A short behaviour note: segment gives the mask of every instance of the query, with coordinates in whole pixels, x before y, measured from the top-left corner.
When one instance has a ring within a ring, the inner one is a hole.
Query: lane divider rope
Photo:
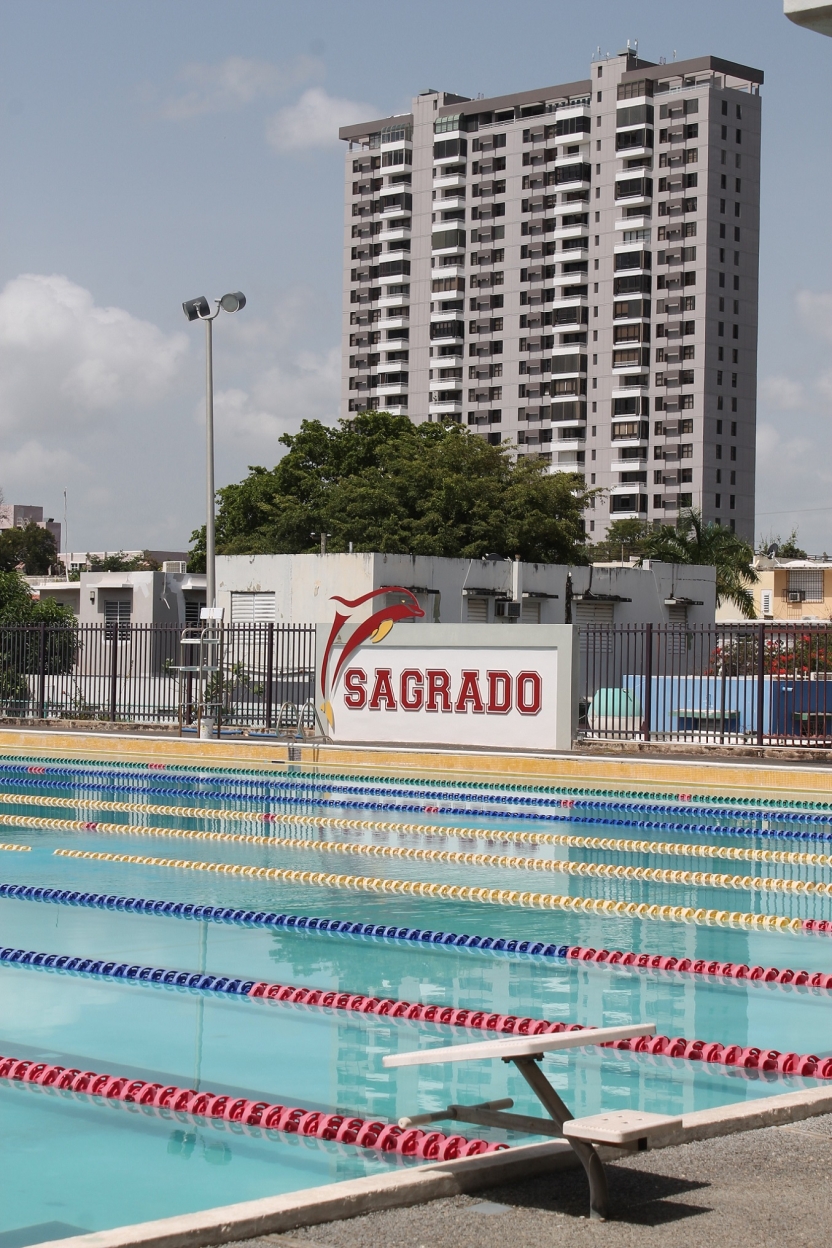
[[[161,1109],[191,1117],[212,1118],[273,1131],[311,1136],[381,1151],[433,1160],[447,1160],[508,1149],[509,1145],[455,1135],[448,1137],[439,1132],[425,1132],[415,1128],[405,1130],[395,1124],[367,1120],[356,1116],[313,1111],[204,1091],[197,1091],[134,1079],[10,1057],[0,1057],[0,1079],[26,1083],[134,1105]]]
[[[138,836],[167,836],[219,841],[230,840],[266,845],[271,848],[312,851],[446,864],[546,872],[568,876],[632,882],[644,882],[682,886],[827,897],[832,896],[832,883],[798,880],[781,877],[756,877],[673,869],[631,866],[552,859],[480,854],[471,852],[343,842],[332,842],[291,838],[267,838],[229,834],[178,830],[138,828],[135,832],[124,825],[98,825],[99,830],[123,832],[127,830]],[[261,878],[295,878],[282,875],[262,874],[285,869],[229,864],[153,858],[145,856],[103,854],[99,851],[57,849],[55,855],[118,861],[142,862],[148,865],[173,866],[186,865],[188,869],[251,875]],[[61,821],[41,820],[41,824],[57,823]],[[77,824],[78,829],[90,825]]]
[[[425,929],[400,927],[314,916],[302,916],[174,901],[119,896],[20,884],[1,883],[0,898],[78,906],[120,912],[191,920],[230,923],[248,927],[275,928],[406,941],[485,952],[561,958],[578,955],[584,960],[608,961],[614,965],[620,957],[621,965],[647,969],[677,970],[697,974],[728,974],[735,964],[697,960],[688,966],[689,959],[683,958],[674,966],[676,959],[642,953],[586,949],[581,946],[547,944],[541,941],[486,937]],[[787,984],[797,979],[813,988],[832,987],[832,983],[822,983],[823,973],[751,967],[747,977],[751,980],[778,981]],[[798,920],[799,928],[792,926],[787,930],[832,936],[832,921]],[[581,955],[571,954],[577,948]]]
[[[417,1003],[348,992],[215,976],[197,972],[177,971],[8,948],[0,950],[0,963],[123,980],[139,984],[149,983],[246,997],[258,1000],[334,1010],[491,1032],[500,1036],[516,1035],[529,1036],[587,1029],[582,1025],[433,1004]],[[832,1059],[751,1047],[660,1036],[648,1041],[644,1038],[601,1046],[686,1059],[828,1079],[832,1079]]]
[[[605,837],[460,827],[308,815],[165,806],[148,803],[129,803],[22,795],[0,794],[0,802],[39,805],[55,808],[86,808],[128,813],[145,813],[172,817],[209,818],[272,823],[278,825],[448,837],[485,839],[491,841],[539,846],[547,845],[606,851],[819,867],[832,867],[832,855],[827,854],[676,842],[663,842]],[[159,828],[86,821],[67,821],[0,813],[0,826],[99,831],[274,844],[275,838],[170,828]],[[676,831],[694,830],[694,825],[677,827]]]
[[[832,830],[825,832],[813,832],[806,830],[739,828],[721,825],[680,824],[593,816],[566,816],[537,811],[478,808],[469,806],[406,804],[401,802],[335,799],[320,795],[314,797],[298,797],[295,788],[290,796],[283,795],[279,800],[301,802],[308,806],[347,807],[387,811],[391,810],[500,818],[507,817],[532,821],[584,823],[596,826],[636,827],[698,834],[798,839],[819,841],[832,839]],[[153,795],[195,797],[193,790],[170,790],[145,787],[142,791]],[[806,815],[802,821],[816,823],[832,823],[832,817]],[[15,783],[51,787],[66,787],[56,782],[30,782],[21,778]],[[574,808],[578,803],[571,799],[559,799],[555,805]],[[580,804],[588,809],[605,808],[603,803],[587,802]],[[108,786],[134,792],[137,786]],[[712,813],[731,818],[728,812],[719,810]],[[770,812],[759,812],[762,817],[770,818]],[[631,806],[620,806],[621,810],[632,810]],[[250,794],[238,795],[250,801]],[[382,792],[382,796],[390,797],[392,792]],[[219,796],[235,796],[220,791]],[[688,813],[675,808],[680,813]]]
[[[112,862],[224,874],[264,880],[403,896],[423,897],[589,914],[691,923],[767,931],[803,931],[803,920],[779,916],[699,908],[618,901],[515,890],[342,874],[202,861],[65,849],[56,849],[53,855],[74,859]]]
[[[292,770],[290,779],[281,779],[278,773],[249,768],[217,768],[211,771],[194,772],[191,765],[169,763],[121,762],[115,765],[101,760],[91,764],[63,762],[56,766],[53,758],[46,757],[23,764],[16,755],[0,755],[0,771],[94,777],[108,779],[115,777],[141,780],[144,772],[157,776],[165,772],[178,779],[219,786],[231,778],[238,788],[266,790],[296,789],[301,786],[310,789],[341,788],[345,791],[361,792],[387,785],[398,785],[400,794],[406,796],[440,794],[443,798],[450,792],[462,797],[476,798],[486,795],[497,801],[543,805],[552,795],[568,794],[579,798],[577,805],[633,809],[633,801],[648,803],[640,809],[683,813],[678,806],[667,806],[668,800],[701,807],[716,800],[712,795],[677,794],[673,797],[655,792],[595,789],[572,785],[565,786],[454,780],[423,780],[399,776],[383,777]],[[718,815],[749,814],[767,818],[776,813],[784,818],[797,821],[806,818],[806,812],[832,811],[832,803],[808,800],[744,798],[734,795],[723,799],[723,806],[700,809],[699,813]],[[816,822],[832,822],[832,814]]]
[[[31,852],[31,846],[13,843],[4,843],[0,842],[0,851],[11,852]]]

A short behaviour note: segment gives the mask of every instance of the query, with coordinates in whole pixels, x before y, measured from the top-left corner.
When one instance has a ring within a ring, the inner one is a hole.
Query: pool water
[[[831,914],[832,863],[726,862],[661,853],[508,840],[507,833],[616,838],[819,854],[832,852],[832,810],[610,795],[576,795],[569,807],[556,789],[517,791],[273,772],[256,774],[0,759],[0,829],[0,842],[28,848],[0,850],[0,883],[226,907],[252,913],[312,915],[384,927],[462,933],[552,947],[533,954],[242,921],[207,921],[5,896],[0,901],[0,1055],[391,1122],[406,1115],[511,1095],[517,1112],[540,1116],[539,1105],[514,1067],[492,1061],[386,1071],[385,1054],[481,1038],[484,1033],[427,1022],[301,1005],[9,962],[1,951],[15,949],[422,1002],[586,1025],[655,1023],[658,1034],[829,1057],[832,991],[803,984],[760,982],[569,960],[552,949],[576,945],[825,972],[832,970],[832,933],[763,929],[701,918],[707,910],[825,922]],[[0,1241],[19,1245],[293,1191],[418,1163],[360,1147],[144,1109],[0,1079]],[[546,1057],[543,1068],[575,1116],[624,1107],[676,1114],[817,1085],[811,1078],[588,1047]],[[519,856],[528,860],[708,871],[809,883],[808,893],[600,877],[520,866],[346,853],[335,844]],[[515,902],[525,892],[689,908],[690,921],[543,909]],[[325,873],[326,884],[197,871],[188,867],[61,856],[64,850]],[[509,904],[358,890],[344,876],[513,891]],[[147,828],[269,837],[267,843],[144,835]],[[98,809],[113,802],[178,807],[181,813]],[[463,1126],[464,1135],[514,1143],[532,1138]],[[119,832],[61,826],[72,821],[119,825]]]

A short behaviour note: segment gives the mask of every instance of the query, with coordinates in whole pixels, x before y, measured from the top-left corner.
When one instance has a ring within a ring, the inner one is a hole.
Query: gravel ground
[[[461,1196],[329,1223],[246,1242],[246,1248],[488,1248],[505,1248],[507,1234],[521,1248],[589,1248],[765,1248],[828,1248],[832,1243],[832,1203],[829,1198],[832,1166],[832,1115],[782,1128],[772,1128],[630,1157],[608,1167],[613,1217],[605,1223],[589,1222],[587,1190],[582,1170],[569,1170],[493,1189],[478,1196]]]

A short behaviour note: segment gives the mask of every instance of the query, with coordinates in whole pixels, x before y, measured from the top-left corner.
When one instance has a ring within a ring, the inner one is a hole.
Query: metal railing
[[[0,625],[0,717],[81,720],[158,725],[179,723],[181,699],[186,704],[185,726],[193,719],[193,700],[187,689],[181,694],[178,667],[193,660],[183,654],[181,641],[184,630],[178,627],[116,623],[68,625]],[[223,627],[222,659],[211,695],[220,707],[223,727],[277,732],[279,719],[281,735],[303,735],[316,732],[314,697],[315,665],[315,627],[310,625],[249,624]]]
[[[636,625],[628,626],[585,625],[580,627],[580,676],[579,737],[595,739],[832,748],[832,625],[747,623],[731,625],[677,626]]]

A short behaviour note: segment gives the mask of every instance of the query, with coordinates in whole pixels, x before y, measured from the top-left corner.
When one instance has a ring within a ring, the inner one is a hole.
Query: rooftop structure
[[[784,11],[786,16],[796,24],[825,35],[832,36],[832,3],[823,2],[823,0],[784,0]]]

